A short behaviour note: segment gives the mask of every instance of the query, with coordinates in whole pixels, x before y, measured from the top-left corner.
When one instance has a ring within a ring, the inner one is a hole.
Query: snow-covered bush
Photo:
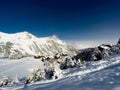
[[[45,70],[43,69],[39,69],[35,71],[35,69],[32,74],[25,79],[25,83],[29,83],[38,81],[46,79],[45,78]]]
[[[75,67],[79,67],[83,64],[82,63],[80,59],[76,59],[69,56],[67,57],[66,57],[60,65],[60,69],[65,69]]]
[[[52,77],[53,79],[57,79],[61,77],[62,75],[62,70],[60,68],[60,64],[56,62],[54,62],[54,75]]]
[[[48,79],[56,79],[61,77],[61,74],[60,63],[57,63],[55,60],[53,63],[47,62],[46,63],[47,66],[45,66],[45,71],[47,80]]]
[[[25,83],[29,83],[43,80],[48,79],[52,79],[52,78],[54,75],[54,70],[52,69],[37,69],[39,70],[35,71],[29,76],[25,79]]]
[[[0,86],[5,86],[11,84],[16,84],[20,82],[16,74],[15,78],[12,79],[8,76],[3,76],[3,77],[0,81]]]
[[[61,75],[60,64],[56,62],[57,61],[50,63],[52,62],[46,61],[44,61],[44,67],[43,68],[39,68],[39,69],[35,71],[35,69],[33,72],[30,76],[26,77],[25,82],[25,83],[29,83],[43,80],[48,79],[56,79],[60,77],[61,77]]]
[[[10,84],[11,82],[11,81],[10,77],[6,76],[2,76],[4,77],[0,80],[0,86],[4,86]]]

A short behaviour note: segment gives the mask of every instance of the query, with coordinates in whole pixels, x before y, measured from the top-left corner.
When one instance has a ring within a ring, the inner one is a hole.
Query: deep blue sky
[[[53,35],[53,34],[58,35],[61,39],[68,40],[87,40],[112,39],[116,39],[120,37],[120,0],[0,0],[0,31],[8,33],[14,33],[23,31],[27,31],[39,37]]]

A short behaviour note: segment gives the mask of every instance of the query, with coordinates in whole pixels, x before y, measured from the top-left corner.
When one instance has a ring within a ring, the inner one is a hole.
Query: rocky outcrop
[[[120,38],[115,46],[114,44],[111,49],[113,53],[117,54],[120,53]]]
[[[116,45],[112,45],[111,47],[111,45],[103,44],[97,47],[93,48],[88,48],[83,50],[79,50],[81,51],[75,56],[74,57],[76,60],[81,59],[79,60],[86,61],[95,61],[103,59],[111,56],[112,55],[120,53],[120,38]]]
[[[120,37],[117,43],[118,44],[120,45]]]

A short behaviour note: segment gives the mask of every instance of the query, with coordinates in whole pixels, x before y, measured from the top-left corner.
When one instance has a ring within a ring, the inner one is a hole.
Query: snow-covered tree
[[[79,68],[82,64],[81,60],[80,59],[76,59],[69,56],[67,57],[66,57],[63,61],[60,66],[61,69],[65,69],[74,67],[78,67],[79,65]]]
[[[25,79],[25,83],[29,83],[39,81],[45,79],[45,70],[43,69],[39,69],[35,71],[35,69],[32,74]]]
[[[54,67],[54,70],[52,78],[55,79],[57,79],[61,77],[62,75],[62,70],[60,68],[60,64],[56,62],[53,63]]]
[[[0,86],[4,86],[10,84],[11,82],[11,81],[10,77],[6,76],[2,76],[4,77],[0,80]]]
[[[11,84],[16,84],[20,82],[17,75],[12,79]]]

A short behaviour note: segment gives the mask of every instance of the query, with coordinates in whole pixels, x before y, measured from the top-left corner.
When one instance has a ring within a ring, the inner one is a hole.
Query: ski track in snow
[[[56,79],[50,80],[41,81],[33,83],[26,85],[23,84],[25,83],[22,83],[15,85],[4,87],[0,87],[0,89],[7,90],[17,90],[15,89],[24,90],[67,90],[74,90],[72,89],[81,90],[97,90],[95,89],[102,90],[120,90],[119,83],[120,85],[120,82],[118,81],[116,81],[116,88],[114,84],[114,82],[116,80],[110,81],[108,81],[108,84],[104,83],[106,84],[106,88],[103,84],[105,81],[103,80],[110,76],[111,75],[106,76],[108,72],[108,74],[114,73],[115,75],[120,77],[120,66],[119,68],[120,62],[120,56],[118,55],[99,61],[87,62],[80,68],[74,68],[68,69],[63,71],[63,75],[60,79],[54,80]],[[16,61],[9,64],[1,64],[1,65],[6,66],[8,65],[9,66],[12,64],[17,64],[19,61]],[[115,67],[117,67],[119,71],[116,71],[115,73],[115,69],[111,69],[109,68],[113,66],[118,65]],[[20,66],[15,66],[12,68],[10,67],[7,72],[11,73],[13,72],[9,72],[13,69],[18,67]],[[88,89],[87,87],[86,88],[84,83],[86,83],[86,85],[88,85]],[[101,83],[100,82],[100,81],[104,81],[103,83]],[[96,77],[97,74],[100,77]],[[98,83],[102,84],[100,85],[98,84],[97,86],[97,83]],[[109,69],[108,71],[106,70],[107,68]],[[103,71],[99,72],[97,72],[101,70]],[[113,85],[115,87],[112,87],[112,83]],[[97,87],[101,87],[102,88],[97,88]],[[96,80],[96,84],[94,83]],[[83,86],[83,88],[81,87],[79,86]],[[22,60],[20,61],[21,63],[22,61]],[[30,59],[29,57],[28,59]],[[9,61],[7,62],[9,63]],[[1,76],[1,72],[0,74]],[[117,85],[118,83],[118,87]]]

